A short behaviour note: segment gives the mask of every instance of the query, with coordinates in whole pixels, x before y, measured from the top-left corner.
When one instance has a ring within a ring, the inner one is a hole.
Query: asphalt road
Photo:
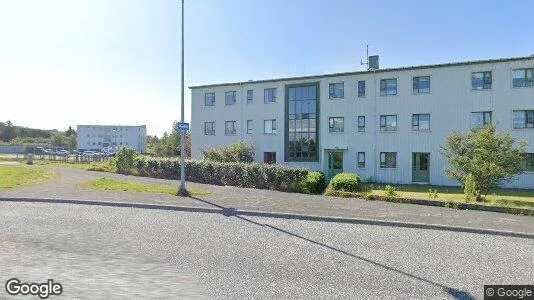
[[[8,278],[16,277],[25,282],[44,282],[50,278],[63,285],[63,294],[48,299],[280,299],[483,299],[483,284],[531,284],[534,277],[534,240],[497,236],[432,230],[249,217],[130,208],[122,208],[61,204],[0,203],[0,299],[9,298],[3,287]]]

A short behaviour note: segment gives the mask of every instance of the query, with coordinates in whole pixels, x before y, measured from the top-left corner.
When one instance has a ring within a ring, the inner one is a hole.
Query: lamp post
[[[181,3],[182,4],[181,11],[181,122],[184,123],[184,0],[182,0]],[[180,129],[180,136],[181,148],[180,152],[181,160],[180,166],[181,170],[180,171],[180,175],[181,183],[179,191],[181,196],[189,196],[185,186],[185,131]]]

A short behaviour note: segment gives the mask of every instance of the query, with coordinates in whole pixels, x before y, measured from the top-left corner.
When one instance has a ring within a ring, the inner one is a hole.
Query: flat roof
[[[238,82],[223,83],[192,86],[188,87],[191,89],[237,85],[259,83],[275,82],[280,81],[303,80],[327,77],[345,76],[354,75],[375,73],[397,71],[401,71],[421,69],[436,68],[456,66],[492,63],[516,61],[523,60],[534,60],[534,55],[529,56],[505,58],[494,59],[478,60],[437,64],[413,66],[390,68],[367,71],[359,71],[335,73],[294,77],[279,78],[275,79],[253,80]]]

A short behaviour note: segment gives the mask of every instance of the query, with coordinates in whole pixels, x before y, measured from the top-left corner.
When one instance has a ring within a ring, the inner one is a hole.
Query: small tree
[[[447,138],[446,144],[442,148],[442,152],[449,162],[449,167],[445,168],[445,173],[450,177],[462,183],[462,187],[465,187],[467,175],[471,173],[469,180],[470,188],[472,188],[477,201],[482,201],[491,189],[497,187],[504,182],[509,182],[516,178],[523,170],[524,152],[527,144],[523,141],[519,143],[519,147],[514,147],[515,140],[510,134],[497,134],[494,125],[488,125],[483,128],[475,130],[466,134],[455,131],[450,134]]]
[[[212,161],[221,162],[239,162],[250,163],[254,162],[255,150],[253,145],[244,141],[240,141],[229,146],[209,149],[201,149],[204,159]]]

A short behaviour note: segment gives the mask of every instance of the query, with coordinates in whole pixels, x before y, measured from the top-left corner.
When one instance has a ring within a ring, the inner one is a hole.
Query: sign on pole
[[[188,131],[189,129],[189,123],[182,122],[178,122],[177,124],[177,128],[181,131]]]

